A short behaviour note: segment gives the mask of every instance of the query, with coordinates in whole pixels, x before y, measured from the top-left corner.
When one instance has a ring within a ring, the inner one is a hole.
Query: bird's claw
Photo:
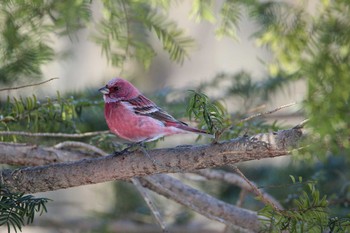
[[[146,146],[142,143],[144,142],[140,142],[136,143],[129,143],[125,144],[126,146],[127,147],[123,149],[118,151],[114,151],[113,155],[116,156],[122,155],[126,153],[129,153],[134,152],[140,150],[140,147],[144,147]]]
[[[115,151],[113,152],[113,156],[119,156],[124,154],[130,151],[128,149],[130,148],[125,148],[127,149],[124,149],[120,151]]]

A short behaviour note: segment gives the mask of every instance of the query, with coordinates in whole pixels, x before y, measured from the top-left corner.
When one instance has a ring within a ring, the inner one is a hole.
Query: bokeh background
[[[112,64],[94,38],[99,34],[99,22],[108,16],[106,5],[117,7],[108,1],[92,1],[88,5],[91,14],[89,20],[79,29],[67,35],[55,32],[51,33],[45,38],[56,53],[55,59],[40,65],[41,74],[18,73],[18,79],[2,79],[2,87],[18,86],[55,77],[59,78],[43,85],[1,92],[1,104],[4,105],[8,96],[17,98],[35,95],[40,99],[56,98],[57,93],[74,101],[85,100],[89,102],[75,121],[73,129],[57,127],[68,132],[83,132],[107,129],[103,116],[102,96],[97,90],[113,77],[122,77],[131,81],[145,94],[169,112],[182,120],[189,122],[186,112],[189,90],[200,90],[214,100],[219,100],[232,118],[232,124],[247,116],[273,109],[285,104],[297,103],[291,107],[263,116],[250,124],[237,126],[231,136],[257,133],[292,127],[316,113],[305,102],[310,101],[311,77],[305,77],[307,67],[302,67],[303,61],[294,57],[310,56],[304,42],[312,29],[317,30],[322,18],[322,11],[326,11],[332,7],[340,11],[335,13],[346,25],[350,24],[343,16],[339,7],[345,5],[344,11],[349,12],[349,4],[344,1],[338,5],[330,1],[285,1],[267,2],[251,1],[251,5],[237,1],[238,11],[234,38],[230,34],[220,37],[216,32],[220,24],[220,9],[226,1],[207,1],[212,16],[193,11],[201,1],[177,1],[173,4],[166,1],[151,1],[145,5],[165,11],[168,19],[176,23],[186,36],[193,38],[195,42],[188,50],[188,55],[181,63],[171,59],[154,32],[146,32],[150,36],[140,38],[153,47],[155,55],[150,65],[146,68],[131,56],[118,65]],[[36,218],[34,224],[25,227],[22,232],[142,232],[159,230],[142,199],[130,183],[123,182],[110,182],[38,194],[37,196],[47,197],[54,200],[47,205],[48,213]],[[292,185],[289,175],[300,176],[306,181],[317,180],[322,193],[342,201],[331,207],[331,214],[348,217],[349,181],[347,143],[342,151],[322,150],[287,157],[248,162],[238,165],[248,178],[274,196],[285,206],[289,206],[304,187]],[[185,231],[224,232],[225,226],[205,218],[157,195],[151,195],[168,223]],[[193,174],[177,174],[176,177],[193,186],[230,203],[236,203],[240,193],[239,188],[218,182],[210,181]],[[168,137],[157,142],[157,147],[171,147],[183,144],[208,143],[209,140],[191,135]],[[333,31],[323,32],[333,39],[333,46],[348,55],[349,45],[337,41],[338,29],[344,25],[335,20]],[[256,210],[264,206],[252,196],[247,195],[243,207]],[[286,20],[284,27],[293,29],[295,34],[273,30],[274,21]],[[14,9],[19,2],[4,1],[1,9]],[[335,65],[346,66],[341,72],[345,73],[349,66],[345,58]],[[250,10],[254,7],[261,10],[260,15],[253,15]],[[101,138],[88,142],[100,146]],[[305,21],[306,15],[320,22]],[[349,77],[345,77],[338,82],[350,83]],[[345,120],[340,128],[349,126],[349,121]],[[342,118],[350,113],[345,106]],[[325,41],[318,41],[321,52]],[[38,7],[51,1],[39,1]],[[345,31],[341,36],[348,38],[350,33]],[[20,130],[14,126],[9,125],[10,130]],[[39,143],[41,139],[30,139],[35,143]],[[52,140],[44,143],[52,144],[58,141]],[[349,96],[343,101],[348,106]],[[107,145],[106,150],[111,153],[111,147]],[[78,1],[71,1],[72,7]],[[0,13],[2,19],[7,15]],[[313,126],[319,123],[315,119]],[[110,143],[110,135],[106,143]]]

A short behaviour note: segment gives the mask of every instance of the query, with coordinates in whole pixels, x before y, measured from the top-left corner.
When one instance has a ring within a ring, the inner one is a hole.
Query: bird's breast
[[[106,103],[105,108],[105,115],[106,121],[111,131],[121,137],[128,140],[133,141],[141,141],[146,140],[153,137],[158,134],[164,134],[167,130],[167,129],[162,122],[153,118],[143,115],[136,114],[127,104],[123,104],[121,101],[117,103]]]

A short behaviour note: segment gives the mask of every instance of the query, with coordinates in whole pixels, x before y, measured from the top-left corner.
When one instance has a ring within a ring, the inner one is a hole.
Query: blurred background
[[[42,85],[13,90],[1,91],[0,131],[58,132],[77,133],[104,130],[108,128],[104,121],[102,96],[97,90],[114,77],[122,77],[129,80],[151,99],[171,114],[184,121],[205,129],[207,125],[188,116],[187,108],[190,96],[189,90],[195,90],[208,96],[210,100],[221,108],[221,122],[215,129],[229,125],[234,126],[222,136],[222,140],[292,127],[309,118],[310,147],[306,150],[293,152],[293,156],[237,164],[247,177],[273,196],[285,207],[293,208],[294,200],[298,198],[308,182],[315,182],[322,195],[327,195],[329,199],[329,217],[349,218],[349,190],[349,92],[350,14],[348,1],[195,1],[43,1],[5,1],[1,2],[0,73],[1,88],[9,88],[34,83],[52,78],[58,78]],[[35,195],[52,199],[47,205],[48,213],[36,218],[34,223],[23,228],[22,232],[161,232],[142,198],[130,183],[117,181],[62,190]],[[153,197],[167,223],[179,232],[224,232],[225,225],[207,219],[154,193]],[[220,182],[209,181],[199,175],[189,174],[176,174],[177,178],[224,201],[234,204],[240,201],[240,188]],[[190,135],[169,137],[159,140],[153,147],[171,147],[184,144],[209,143],[207,139]],[[50,145],[58,144],[58,139],[27,138],[16,136],[2,136],[0,140]],[[109,134],[83,140],[112,153],[113,135]],[[247,193],[241,207],[257,211],[263,208],[263,204]],[[297,103],[292,106],[247,122],[239,122],[245,117],[277,108],[288,103]],[[290,176],[303,177],[304,183],[292,184]],[[50,118],[50,110],[58,114]],[[26,106],[32,100],[34,107]],[[24,110],[14,107],[22,104]]]

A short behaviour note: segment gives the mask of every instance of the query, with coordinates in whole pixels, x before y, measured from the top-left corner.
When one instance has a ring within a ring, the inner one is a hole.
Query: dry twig
[[[278,206],[273,202],[269,199],[265,198],[264,194],[257,188],[257,186],[250,181],[236,166],[232,165],[229,167],[232,167],[236,173],[238,173],[251,187],[253,191],[261,200],[261,201],[267,205],[268,205],[272,206],[275,211],[280,212],[283,210],[280,206]]]
[[[58,77],[54,77],[56,78],[53,78],[37,83],[25,85],[21,86],[13,87],[4,88],[0,89],[0,93],[2,91],[7,91],[20,89],[28,87],[41,85],[56,79],[60,79]]]
[[[271,114],[285,108],[287,108],[296,104],[295,102],[287,104],[286,104],[278,107],[272,110],[260,113],[255,114],[253,115],[240,120],[238,123],[239,124],[253,119],[261,116]]]
[[[251,192],[255,194],[256,196],[256,193],[251,184],[255,187],[257,186],[252,182],[248,183],[243,177],[236,174],[219,170],[209,169],[204,169],[202,170],[196,171],[195,173],[205,177],[205,178],[209,179],[220,180],[226,182],[230,184],[236,185],[247,192]],[[281,209],[284,209],[281,205],[277,200],[267,193],[261,190],[260,192],[263,197],[263,200],[267,200],[272,203],[276,206]]]
[[[165,225],[164,221],[163,221],[160,213],[155,205],[152,201],[147,190],[142,186],[139,179],[137,178],[132,178],[131,181],[134,185],[145,201],[147,205],[151,211],[157,222],[161,228],[163,232],[168,232]]]
[[[296,104],[295,102],[280,106],[272,110],[260,113],[258,113],[253,115],[240,120],[236,123],[239,124],[248,121],[261,116],[271,114],[285,108],[292,106]],[[217,134],[216,138],[220,138],[220,137],[225,131],[230,129],[235,126],[233,126],[231,125],[223,129],[219,132]]]
[[[59,143],[54,146],[55,149],[72,148],[76,147],[79,148],[84,148],[87,150],[92,151],[102,156],[106,156],[109,154],[105,152],[97,147],[91,145],[86,143],[74,141],[65,141],[60,143]]]
[[[57,133],[45,133],[47,132],[41,133],[33,133],[21,131],[0,131],[0,135],[6,136],[11,135],[21,136],[32,137],[47,137],[66,138],[81,138],[94,136],[102,134],[106,134],[110,132],[111,131],[106,130],[104,131],[99,131],[89,132],[77,134]]]

